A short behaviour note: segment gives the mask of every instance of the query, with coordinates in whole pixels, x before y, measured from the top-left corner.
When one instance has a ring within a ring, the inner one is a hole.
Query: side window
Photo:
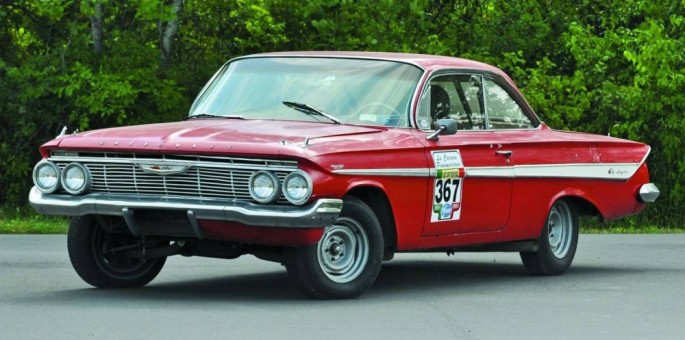
[[[486,95],[486,99],[488,118],[488,129],[517,129],[532,128],[533,125],[530,119],[516,102],[507,91],[494,82],[486,79],[484,85]]]
[[[485,128],[485,122],[482,81],[480,76],[472,75],[447,75],[433,78],[424,92],[420,101],[417,116],[418,126],[423,130],[433,129],[438,119],[451,118],[457,121],[459,130],[477,130]]]

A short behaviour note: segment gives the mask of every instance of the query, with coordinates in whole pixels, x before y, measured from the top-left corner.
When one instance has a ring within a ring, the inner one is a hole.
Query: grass
[[[610,222],[602,223],[595,217],[580,217],[580,223],[581,227],[579,232],[586,234],[678,234],[685,233],[685,229],[666,226],[659,226],[643,222],[639,222],[633,217]]]
[[[60,217],[49,217],[37,215],[25,217],[13,217],[0,219],[0,234],[66,234],[68,227],[68,219]]]
[[[66,234],[69,222],[67,218],[61,217],[44,216],[35,214],[11,214],[11,217],[4,213],[0,215],[0,234]]]
[[[581,227],[580,232],[584,234],[680,234],[685,233],[685,229],[678,229],[665,227],[651,226],[624,226],[616,225],[618,226],[598,227],[593,226],[591,227]]]
[[[12,208],[5,206],[0,206],[0,234],[66,234],[69,222],[67,218],[63,217],[47,216],[38,214],[29,207],[19,208]]]

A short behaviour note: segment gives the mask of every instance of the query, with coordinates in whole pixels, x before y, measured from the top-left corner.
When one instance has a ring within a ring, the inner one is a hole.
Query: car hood
[[[389,129],[382,127],[373,127],[297,121],[202,119],[188,121],[143,125],[95,130],[62,137],[57,143],[49,143],[63,149],[95,150],[115,152],[163,152],[224,153],[249,154],[278,155],[295,146],[302,148],[312,144],[317,140],[344,139],[356,139],[365,135],[375,135]]]

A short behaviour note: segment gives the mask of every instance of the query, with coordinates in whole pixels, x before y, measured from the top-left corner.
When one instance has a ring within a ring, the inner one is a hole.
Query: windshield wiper
[[[304,103],[293,102],[287,101],[283,101],[282,103],[287,106],[296,110],[304,113],[311,116],[316,115],[325,117],[337,124],[342,124],[342,122],[337,118],[321,110]]]
[[[241,115],[220,115],[216,114],[202,113],[203,114],[191,115],[183,118],[183,120],[187,120],[201,118],[214,118],[233,119],[245,119],[245,117]]]

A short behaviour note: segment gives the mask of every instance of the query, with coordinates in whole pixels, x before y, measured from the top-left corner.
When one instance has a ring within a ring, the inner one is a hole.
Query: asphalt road
[[[564,275],[557,277],[531,277],[525,273],[517,254],[498,253],[460,254],[448,257],[444,254],[402,254],[385,264],[374,287],[359,299],[344,301],[317,301],[306,299],[296,291],[281,266],[248,256],[235,260],[171,257],[158,278],[145,288],[128,290],[105,290],[91,288],[78,278],[68,262],[65,236],[20,236],[0,235],[0,339],[202,339],[206,338],[259,339],[439,339],[681,339],[685,338],[685,235],[581,235],[574,266]]]

